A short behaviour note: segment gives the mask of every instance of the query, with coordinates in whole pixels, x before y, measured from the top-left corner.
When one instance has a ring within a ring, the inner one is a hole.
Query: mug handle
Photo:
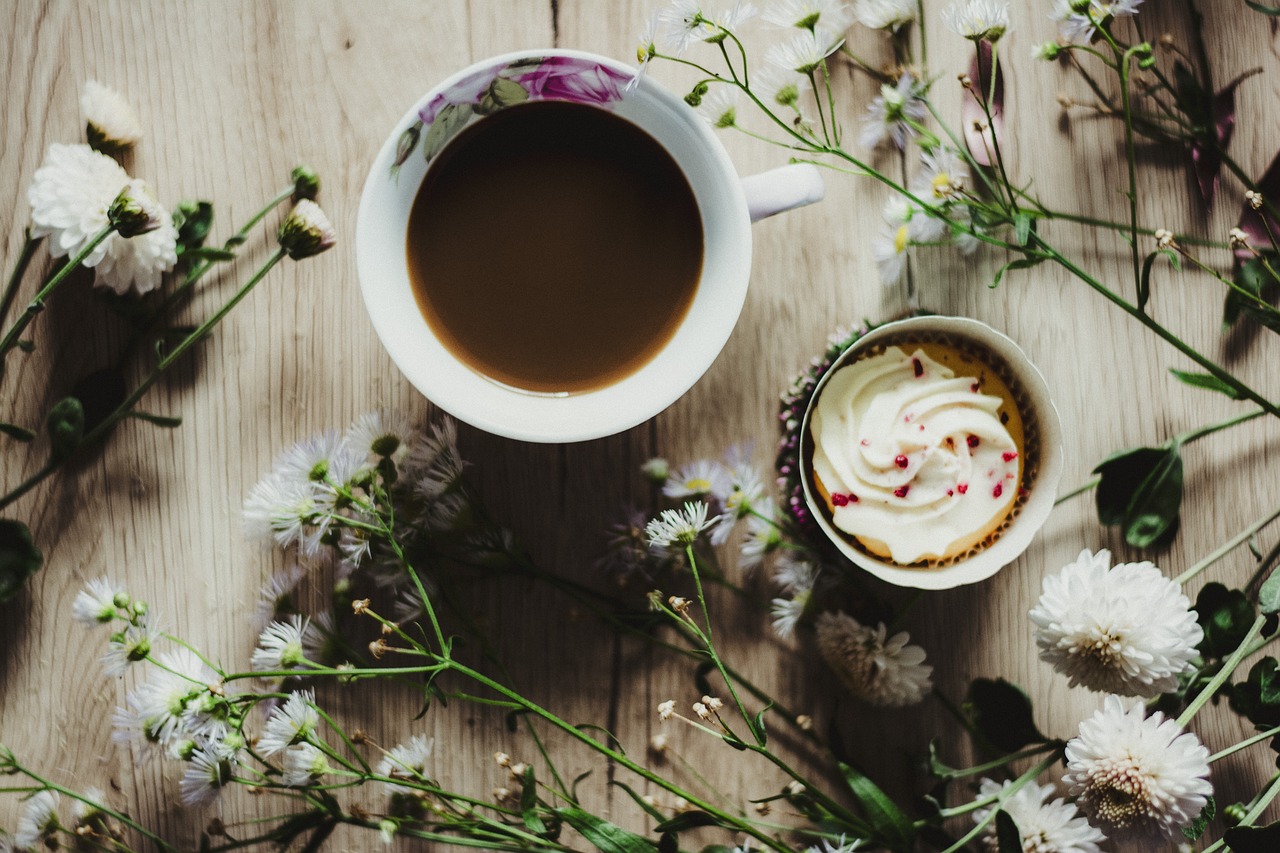
[[[825,187],[819,168],[811,163],[794,163],[741,179],[741,184],[746,197],[750,221],[755,222],[773,215],[822,200],[825,193]]]

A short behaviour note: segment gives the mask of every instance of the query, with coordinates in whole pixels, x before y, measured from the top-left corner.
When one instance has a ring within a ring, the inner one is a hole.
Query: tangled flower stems
[[[1236,649],[1223,664],[1221,669],[1196,697],[1190,702],[1177,719],[1177,725],[1184,730],[1201,708],[1212,699],[1219,689],[1230,677],[1235,670],[1251,651],[1251,646],[1261,633],[1267,618],[1266,614],[1260,614]]]
[[[962,806],[942,811],[942,817],[952,817],[985,808],[989,809],[988,814],[975,823],[974,827],[941,853],[956,853],[967,848],[969,842],[981,835],[988,825],[995,817],[1007,800],[1060,760],[1060,753],[1055,751],[1012,781],[1009,785],[997,793],[984,798],[980,798]]]

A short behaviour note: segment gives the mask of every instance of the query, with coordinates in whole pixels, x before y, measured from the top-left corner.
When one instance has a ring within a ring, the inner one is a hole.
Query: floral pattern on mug
[[[522,58],[496,67],[485,68],[467,75],[437,94],[419,111],[418,120],[402,133],[391,170],[392,176],[422,142],[425,159],[432,160],[447,143],[476,116],[485,116],[525,101],[561,101],[602,106],[621,100],[625,86],[632,76],[589,59],[567,56]]]
[[[438,93],[420,110],[416,121],[401,134],[392,166],[392,178],[421,142],[423,155],[429,161],[477,115],[488,115],[526,101],[562,101],[606,107],[619,100],[631,76],[590,59],[582,59],[575,56],[531,56],[469,74]]]

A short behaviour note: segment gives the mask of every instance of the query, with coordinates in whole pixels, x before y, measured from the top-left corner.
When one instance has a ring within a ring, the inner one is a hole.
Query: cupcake
[[[978,322],[959,318],[919,317],[880,326],[860,339],[835,362],[816,388],[804,418],[800,456],[806,501],[818,524],[838,548],[854,562],[897,584],[939,588],[988,577],[1023,551],[1051,508],[1061,465],[1060,426],[1041,377],[1013,342]]]

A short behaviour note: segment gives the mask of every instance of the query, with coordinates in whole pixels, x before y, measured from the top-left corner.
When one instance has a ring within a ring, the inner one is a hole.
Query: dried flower
[[[703,720],[711,720],[712,715],[704,703],[696,702],[692,704],[692,709],[699,718]]]
[[[1158,249],[1167,249],[1176,247],[1176,245],[1173,232],[1164,228],[1155,230],[1154,237]]]
[[[1179,675],[1190,669],[1203,633],[1189,601],[1178,584],[1164,577],[1152,563],[1119,564],[1110,568],[1110,553],[1104,549],[1095,554],[1085,550],[1059,573],[1044,578],[1042,596],[1030,612],[1041,657],[1070,679],[1071,686],[1083,685],[1092,690],[1129,696],[1149,697],[1177,689]]]
[[[657,708],[660,721],[665,721],[671,718],[674,714],[675,704],[674,700],[667,700],[660,703]]]
[[[1105,840],[1103,834],[1080,815],[1075,805],[1067,802],[1061,797],[1050,800],[1056,790],[1052,784],[1041,785],[1031,782],[1005,798],[1000,807],[1012,818],[1019,831],[1024,853],[1100,853],[1099,844]],[[999,846],[995,821],[989,821],[992,808],[974,810],[973,817],[976,823],[986,823],[982,836],[983,848],[991,853],[997,853]],[[1001,783],[985,778],[980,783],[977,799],[985,799],[1004,794],[1013,785],[1008,779]]]
[[[281,225],[278,232],[278,243],[290,258],[298,260],[313,256],[330,249],[336,242],[336,232],[322,209],[314,201],[304,198],[296,203]]]
[[[110,152],[130,147],[138,143],[142,137],[141,123],[131,104],[117,91],[94,80],[85,82],[80,101],[81,110],[86,126],[86,130],[89,146],[98,151]]]
[[[1247,190],[1245,193],[1245,198],[1251,209],[1258,210],[1262,208],[1264,201],[1262,194],[1253,190]]]
[[[1228,240],[1229,244],[1232,249],[1249,249],[1249,235],[1239,227],[1233,227],[1228,234]]]
[[[918,703],[932,687],[931,678],[932,666],[924,665],[925,653],[919,646],[909,645],[909,635],[904,631],[886,639],[887,631],[883,622],[875,628],[865,627],[845,613],[827,613],[821,615],[817,622],[818,648],[824,660],[837,676],[858,698],[877,706],[903,706]]]
[[[1157,711],[1144,719],[1142,703],[1135,703],[1127,711],[1118,697],[1108,695],[1103,708],[1081,723],[1078,736],[1068,742],[1065,752],[1067,766],[1063,781],[1088,819],[1114,843],[1155,839],[1181,840],[1181,829],[1199,815],[1212,791],[1209,779],[1208,751],[1193,733],[1183,731],[1177,722]]]

